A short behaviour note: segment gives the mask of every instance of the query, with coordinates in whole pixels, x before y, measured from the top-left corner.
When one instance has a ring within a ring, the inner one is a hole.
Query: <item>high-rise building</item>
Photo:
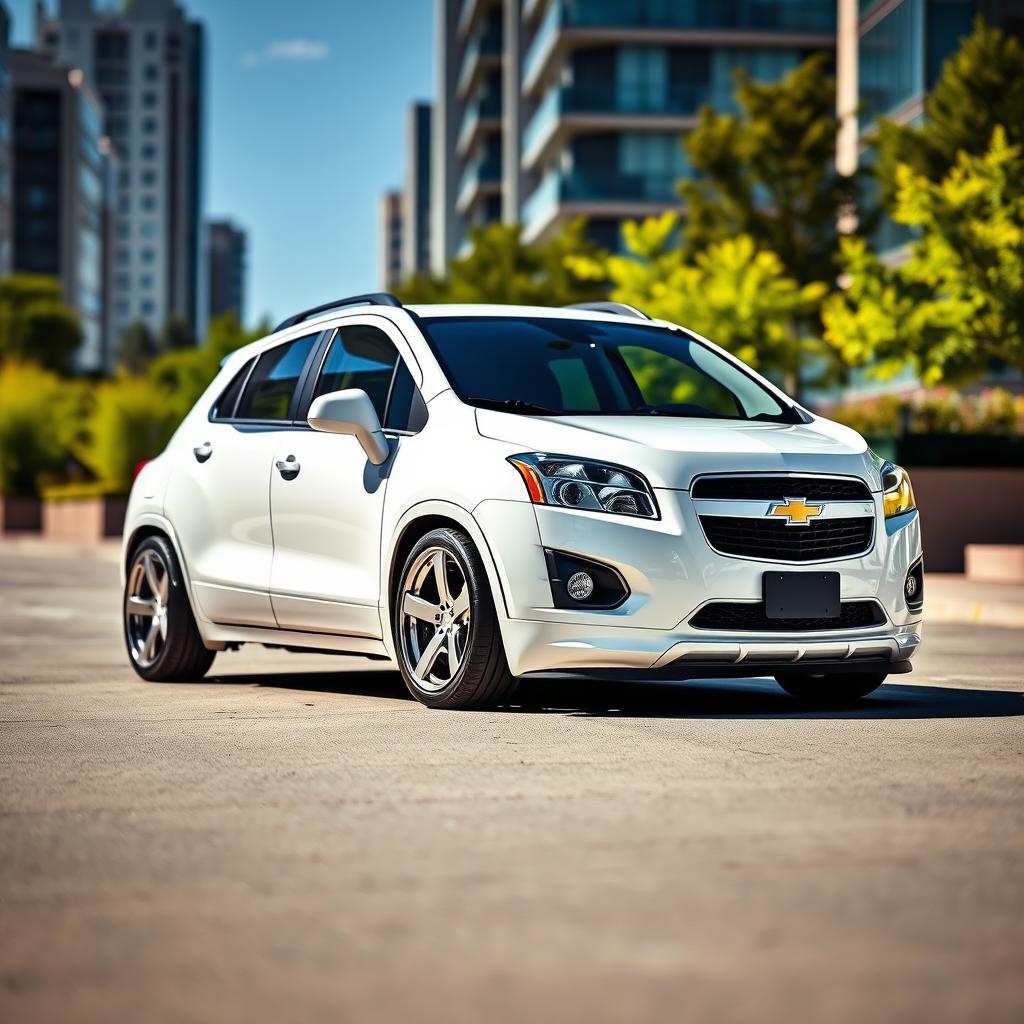
[[[244,323],[247,239],[245,231],[227,220],[209,221],[206,226],[206,262],[209,274],[208,289],[208,315],[211,320],[232,310],[240,321]]]
[[[405,179],[402,204],[403,237],[402,242],[402,277],[429,272],[430,249],[432,104],[418,101],[409,108],[407,129]]]
[[[88,0],[60,0],[57,16],[48,17],[40,4],[36,15],[36,46],[56,63],[81,70],[100,94],[106,111],[106,130],[121,163],[119,205],[116,217],[116,271],[112,291],[113,311],[118,334],[133,320],[142,320],[156,332],[172,317],[184,318],[199,336],[205,321],[203,258],[201,235],[204,81],[204,38],[201,24],[189,20],[175,0],[138,0],[115,7]]]
[[[680,138],[695,125],[698,108],[707,103],[720,110],[733,109],[734,70],[744,67],[754,80],[776,80],[813,52],[835,48],[836,0],[736,0],[727,4],[636,0],[437,0],[437,36],[441,47],[434,128],[434,213],[432,261],[435,271],[466,246],[472,227],[499,219],[522,224],[526,241],[542,240],[572,216],[587,216],[593,239],[617,249],[622,221],[679,206],[676,183],[690,172]]]
[[[79,315],[84,340],[76,356],[76,367],[83,371],[104,371],[111,366],[113,339],[106,315],[105,291],[109,284],[110,210],[112,179],[110,156],[102,133],[103,109],[80,69],[62,67],[31,51],[11,50],[8,57],[11,80],[13,179],[13,223],[12,266],[14,270],[60,278],[64,302]]]
[[[402,260],[404,228],[402,209],[402,192],[390,191],[381,196],[379,210],[378,254],[379,262],[379,278],[384,289],[389,290],[395,287],[402,279]]]
[[[13,186],[11,144],[12,135],[9,54],[10,15],[4,3],[0,0],[0,275],[9,273],[11,269],[12,247],[12,190]]]
[[[839,142],[837,161],[840,169],[848,173],[856,169],[862,150],[861,139],[879,116],[902,124],[920,121],[926,114],[926,97],[938,78],[945,61],[957,51],[963,38],[971,33],[976,15],[1024,39],[1024,0],[840,0],[837,51],[838,104],[844,123]],[[885,219],[879,227],[875,242],[880,250],[897,255],[910,236],[908,229]]]

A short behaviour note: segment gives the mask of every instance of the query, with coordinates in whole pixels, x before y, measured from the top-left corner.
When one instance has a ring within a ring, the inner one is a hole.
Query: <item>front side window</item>
[[[270,349],[261,354],[245,388],[234,418],[250,420],[288,421],[293,394],[318,337],[313,334]]]
[[[315,389],[314,396],[352,388],[362,389],[369,395],[380,420],[384,422],[389,391],[398,355],[392,342],[383,331],[369,325],[356,324],[339,328],[334,335]]]
[[[794,423],[801,421],[799,414],[739,367],[685,332],[637,324],[546,318],[444,317],[423,319],[423,330],[459,398],[471,405],[539,415],[650,415]]]

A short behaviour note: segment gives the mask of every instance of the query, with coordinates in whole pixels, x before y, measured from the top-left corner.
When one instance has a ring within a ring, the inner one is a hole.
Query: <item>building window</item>
[[[157,130],[157,120],[152,117],[146,117],[143,122],[143,132],[146,134],[156,134]]]
[[[142,170],[141,177],[141,183],[145,186],[152,186],[156,184],[157,176],[156,171],[150,169]]]
[[[140,304],[140,311],[143,316],[152,316],[155,311],[155,305],[153,301],[149,299],[143,299]]]
[[[141,262],[145,264],[152,264],[155,259],[155,251],[151,248],[147,247],[142,249],[140,254]]]
[[[145,273],[139,276],[139,285],[142,290],[152,290],[154,283],[153,274]]]
[[[150,195],[145,195],[141,198],[140,203],[141,209],[145,212],[154,212],[156,208],[156,200],[154,196]]]
[[[149,62],[144,69],[144,77],[146,82],[151,83],[155,83],[159,77],[159,69],[157,65]]]
[[[152,160],[156,158],[157,153],[156,146],[151,143],[145,143],[141,149],[141,155],[143,159]]]
[[[152,221],[144,221],[140,227],[140,236],[145,239],[152,239],[156,237],[156,224]]]
[[[156,107],[158,98],[156,93],[148,90],[143,96],[143,106],[147,109],[152,109]]]
[[[157,49],[159,41],[157,32],[152,30],[146,32],[144,36],[144,46],[147,51],[153,51]]]
[[[121,266],[128,266],[131,262],[131,253],[129,249],[122,247],[117,251],[117,263]]]

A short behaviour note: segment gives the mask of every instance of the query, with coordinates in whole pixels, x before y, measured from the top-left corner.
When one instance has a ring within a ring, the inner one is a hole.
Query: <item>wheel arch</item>
[[[507,615],[507,605],[492,551],[481,528],[470,512],[459,506],[443,501],[428,501],[412,507],[401,518],[395,528],[391,546],[382,562],[385,572],[382,581],[382,622],[386,625],[384,641],[392,658],[397,656],[394,634],[393,603],[394,588],[406,558],[418,540],[434,529],[445,528],[455,529],[466,534],[473,542],[482,560],[499,622],[499,628],[504,630],[504,621]]]
[[[122,548],[120,563],[122,589],[126,582],[128,563],[132,552],[139,543],[148,537],[161,535],[172,547],[184,580],[186,593],[193,616],[202,636],[204,624],[208,621],[195,600],[188,566],[175,531],[168,519],[150,512],[141,516],[133,523],[130,532],[125,533]]]

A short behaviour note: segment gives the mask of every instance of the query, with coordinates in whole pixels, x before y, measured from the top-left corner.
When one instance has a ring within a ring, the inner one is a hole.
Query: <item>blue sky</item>
[[[246,318],[251,322],[266,312],[273,319],[338,296],[377,289],[377,200],[384,188],[401,185],[404,161],[405,111],[411,101],[433,95],[433,0],[181,0],[188,13],[204,22],[207,37],[206,214],[232,217],[249,231],[250,264]],[[5,0],[13,16],[13,43],[23,46],[31,41],[33,0]]]

